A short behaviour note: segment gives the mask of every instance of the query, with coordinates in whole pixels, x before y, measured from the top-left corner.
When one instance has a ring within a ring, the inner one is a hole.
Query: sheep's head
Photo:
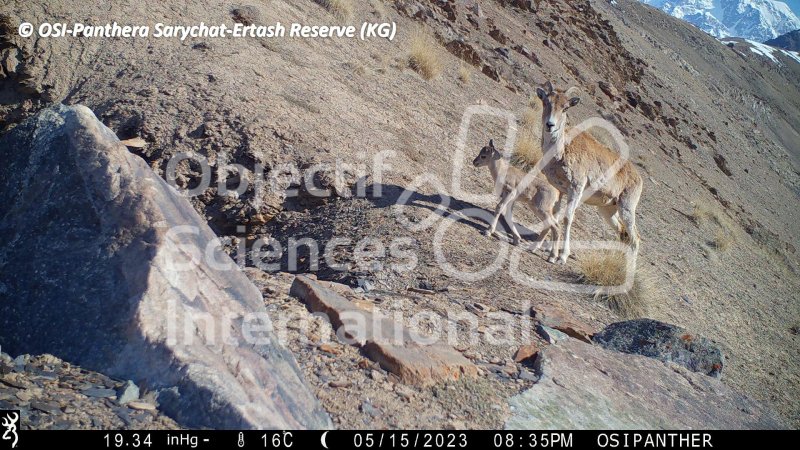
[[[576,105],[580,102],[580,98],[574,95],[579,90],[575,87],[571,87],[565,91],[559,89],[555,89],[549,80],[543,87],[538,87],[536,91],[538,97],[542,102],[542,118],[543,132],[557,135],[563,131],[566,123],[566,110]]]

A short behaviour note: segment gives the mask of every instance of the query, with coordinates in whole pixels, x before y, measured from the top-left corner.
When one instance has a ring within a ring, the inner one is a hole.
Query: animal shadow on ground
[[[443,194],[424,194],[391,184],[372,184],[365,189],[367,199],[379,208],[384,208],[398,206],[427,209],[444,218],[470,227],[481,233],[486,230],[494,212],[478,206],[470,202],[462,200]],[[538,239],[538,233],[521,224],[517,223],[517,227],[523,237],[529,240]],[[511,242],[510,231],[505,216],[501,216],[502,231],[506,234],[501,239]]]
[[[290,239],[301,241],[308,239],[316,245],[313,251],[308,245],[299,245],[291,258],[288,251],[282,252],[273,270],[283,270],[292,273],[315,273],[319,279],[339,282],[355,286],[360,278],[370,277],[368,273],[354,269],[344,271],[339,267],[329,267],[327,258],[322,257],[328,243],[334,239],[343,237],[350,240],[351,244],[339,246],[344,249],[354,246],[360,240],[376,234],[398,234],[396,219],[406,222],[400,226],[418,226],[423,221],[430,220],[435,230],[438,220],[449,220],[472,228],[477,233],[483,233],[494,213],[472,203],[441,194],[425,194],[395,185],[375,183],[361,188],[353,187],[350,197],[319,197],[311,199],[301,194],[300,198],[286,198],[283,217],[269,222],[262,231],[286,247]],[[371,207],[380,209],[402,207],[396,218],[385,222],[389,228],[382,230],[368,213]],[[538,234],[519,224],[517,228],[524,237],[532,240]],[[502,222],[501,229],[507,234],[499,238],[510,242],[508,226]],[[248,251],[248,265],[254,265],[254,254]],[[429,211],[420,215],[419,210]]]

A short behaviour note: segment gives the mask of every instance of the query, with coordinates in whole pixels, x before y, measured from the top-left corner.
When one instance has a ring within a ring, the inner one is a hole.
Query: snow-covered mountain
[[[785,2],[772,0],[640,0],[645,3],[658,8],[676,17],[687,21],[718,38],[733,36],[742,37],[760,42],[775,38],[780,35],[800,28],[800,20]]]

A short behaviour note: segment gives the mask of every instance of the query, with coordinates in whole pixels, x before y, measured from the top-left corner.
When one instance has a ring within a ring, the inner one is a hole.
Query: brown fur
[[[491,140],[488,145],[482,148],[479,154],[472,163],[476,167],[488,166],[493,180],[497,183],[498,179],[502,179],[501,199],[496,208],[494,217],[487,230],[487,235],[494,235],[496,226],[500,215],[506,212],[505,217],[514,237],[514,245],[518,244],[521,238],[513,221],[513,210],[515,202],[521,198],[545,225],[537,238],[534,250],[539,249],[548,233],[552,233],[554,241],[549,259],[554,262],[558,256],[561,237],[560,225],[555,217],[560,199],[561,193],[541,176],[531,178],[525,188],[519,188],[527,174],[521,170],[511,165],[494,146]]]
[[[566,220],[564,235],[564,247],[558,261],[565,264],[570,252],[570,233],[576,207],[583,202],[598,207],[601,215],[619,234],[621,239],[630,243],[635,255],[638,250],[639,237],[635,222],[635,212],[643,186],[641,177],[629,161],[623,161],[617,171],[606,180],[604,175],[619,161],[620,155],[599,142],[587,132],[575,136],[569,144],[565,143],[567,117],[565,111],[580,102],[578,97],[569,97],[571,89],[564,91],[554,89],[549,81],[544,88],[537,88],[537,95],[542,101],[542,151],[547,155],[552,152],[554,157],[543,167],[542,172],[551,184],[567,195]],[[583,198],[586,190],[594,191],[590,196]]]

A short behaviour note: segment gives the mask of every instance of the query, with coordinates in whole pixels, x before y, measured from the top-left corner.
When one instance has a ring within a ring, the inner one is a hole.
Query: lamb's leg
[[[543,244],[549,232],[552,240],[551,242],[550,255],[547,260],[553,264],[558,257],[561,237],[561,233],[560,224],[554,213],[558,213],[560,206],[560,192],[547,192],[539,190],[531,203],[531,207],[536,215],[543,222],[543,227],[537,238],[534,251],[538,250]]]
[[[506,209],[508,207],[509,203],[516,199],[517,193],[516,189],[512,189],[504,194],[504,197],[502,197],[495,210],[494,216],[490,223],[490,225],[486,232],[486,236],[491,236],[495,235],[496,229],[497,224],[500,216]]]
[[[542,245],[546,237],[550,231],[552,226],[551,223],[552,215],[532,205],[536,216],[543,223],[543,227],[536,238],[534,248],[533,246],[533,251],[537,251]]]
[[[554,221],[551,227],[552,242],[550,254],[548,258],[548,262],[555,263],[558,259],[562,243],[562,234],[561,225],[556,217],[552,217]]]
[[[509,203],[504,216],[513,236],[513,245],[518,245],[521,241],[521,237],[516,227],[513,217],[513,212],[516,201],[516,198]]]
[[[561,244],[561,228],[557,218],[552,213],[546,213],[545,223],[550,225],[541,231],[540,241],[537,247],[540,246],[549,231],[551,238],[551,247],[548,262],[553,263],[557,261]]]
[[[564,243],[562,251],[558,260],[562,264],[566,264],[568,258],[570,254],[571,228],[574,218],[575,212],[582,200],[583,193],[587,182],[584,180],[569,187],[566,212],[566,224],[564,234]]]

